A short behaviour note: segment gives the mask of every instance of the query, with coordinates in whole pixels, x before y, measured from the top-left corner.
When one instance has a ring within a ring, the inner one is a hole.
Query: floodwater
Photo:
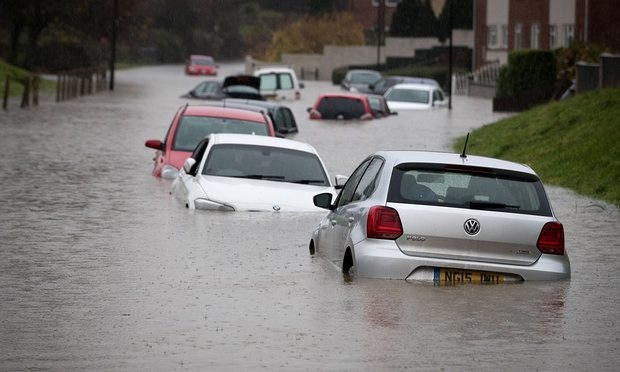
[[[470,285],[445,287],[391,280],[345,279],[331,262],[308,255],[308,240],[323,213],[212,213],[186,210],[169,196],[170,182],[150,176],[153,151],[143,146],[146,139],[162,139],[176,109],[185,102],[177,97],[189,90],[203,78],[183,76],[182,66],[157,66],[117,72],[116,90],[61,103],[43,97],[39,107],[22,110],[15,103],[0,115],[0,145],[4,155],[0,167],[0,371],[53,370],[140,370],[147,371],[200,370],[469,370],[620,370],[620,292],[617,280],[620,269],[620,215],[617,208],[558,187],[547,187],[554,209],[564,225],[572,267],[572,280],[557,282],[536,282],[491,286]],[[474,128],[504,117],[492,112],[489,100],[455,96],[452,111],[411,112],[371,122],[324,122],[307,120],[306,111],[320,92],[339,89],[328,82],[307,82],[302,101],[292,103],[301,130],[294,138],[315,145],[332,174],[349,174],[366,155],[378,149],[411,149],[450,150],[452,140]],[[242,64],[222,64],[221,76],[241,72]]]

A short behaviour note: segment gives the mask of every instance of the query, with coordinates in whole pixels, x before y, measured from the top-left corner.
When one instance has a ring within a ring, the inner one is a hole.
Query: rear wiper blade
[[[501,203],[493,202],[471,201],[469,203],[469,207],[472,209],[520,209],[520,205],[512,205]]]

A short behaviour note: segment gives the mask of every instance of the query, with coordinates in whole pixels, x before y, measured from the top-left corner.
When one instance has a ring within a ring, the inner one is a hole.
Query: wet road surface
[[[620,370],[620,291],[616,280],[620,271],[620,215],[617,208],[558,187],[547,187],[554,209],[564,225],[572,269],[571,281],[482,286],[437,287],[430,284],[385,280],[345,279],[331,262],[308,255],[308,238],[323,214],[213,213],[186,210],[169,196],[170,182],[150,176],[153,151],[144,147],[145,139],[162,139],[176,109],[186,101],[177,98],[203,79],[183,76],[182,66],[157,66],[117,72],[116,92],[106,92],[58,104],[44,98],[39,107],[23,110],[13,107],[0,114],[0,145],[4,154],[0,167],[0,371],[53,370],[339,370]],[[449,150],[453,139],[469,130],[504,117],[491,112],[491,101],[454,96],[454,109],[407,113],[371,122],[332,122],[308,121],[306,111],[320,92],[339,89],[326,82],[307,82],[302,101],[291,103],[301,132],[292,137],[315,145],[332,175],[349,174],[366,155],[378,149],[414,149]],[[223,64],[221,76],[242,71],[240,64]]]

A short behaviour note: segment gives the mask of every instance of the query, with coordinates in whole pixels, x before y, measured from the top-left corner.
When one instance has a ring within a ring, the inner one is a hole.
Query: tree
[[[438,23],[429,1],[423,0],[403,0],[398,5],[393,15],[390,34],[397,37],[432,37],[437,35]]]
[[[274,33],[269,47],[263,58],[272,61],[276,61],[280,59],[282,53],[321,53],[324,45],[363,45],[365,41],[363,30],[363,26],[348,13],[337,13],[332,16],[314,17],[309,17],[305,19],[294,22]]]

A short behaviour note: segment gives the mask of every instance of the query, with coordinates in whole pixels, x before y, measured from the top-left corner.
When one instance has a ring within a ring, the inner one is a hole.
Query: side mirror
[[[330,209],[331,205],[332,195],[331,193],[323,193],[316,195],[313,197],[313,201],[314,205],[320,208],[326,209]]]
[[[164,144],[159,140],[148,140],[145,142],[145,146],[149,148],[162,151],[164,150]]]
[[[346,183],[349,177],[348,176],[340,175],[336,175],[335,178],[335,188],[338,189],[342,189]]]
[[[301,89],[305,88],[305,84],[302,82],[300,82],[299,85],[300,89]]]
[[[195,164],[196,164],[196,160],[192,158],[187,158],[189,159],[186,159],[183,165],[183,168],[184,170],[187,174],[191,174],[191,171]]]

